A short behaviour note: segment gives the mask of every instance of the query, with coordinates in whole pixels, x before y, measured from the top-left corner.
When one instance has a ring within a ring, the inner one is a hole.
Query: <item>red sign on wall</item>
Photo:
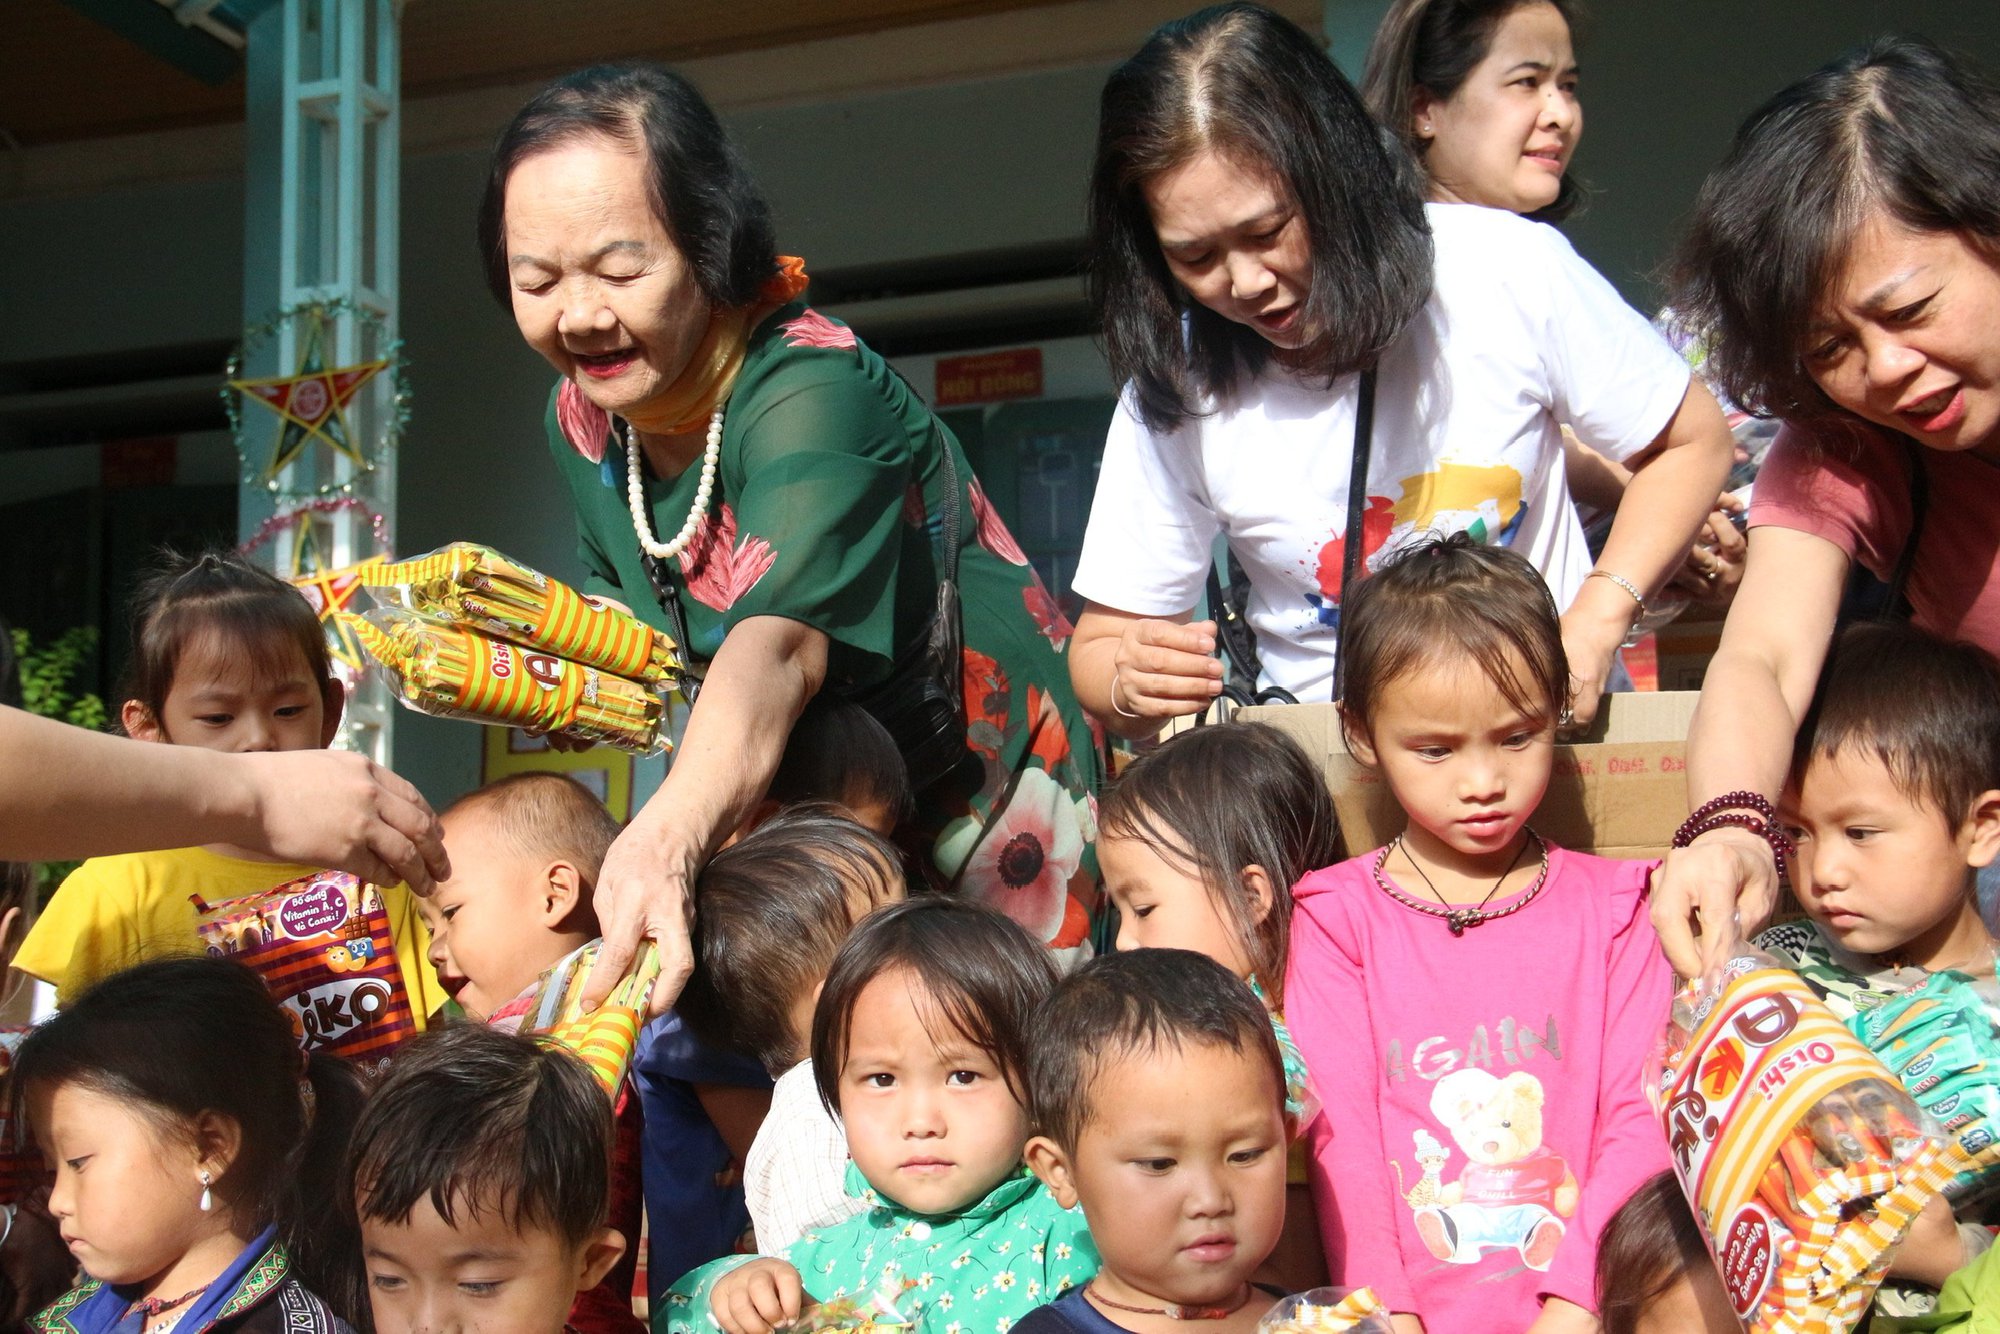
[[[108,490],[172,485],[175,479],[177,459],[177,436],[156,436],[104,442],[100,447],[101,483]]]
[[[949,407],[988,402],[1039,397],[1044,389],[1042,350],[1038,346],[983,354],[940,358],[935,365],[935,406]]]

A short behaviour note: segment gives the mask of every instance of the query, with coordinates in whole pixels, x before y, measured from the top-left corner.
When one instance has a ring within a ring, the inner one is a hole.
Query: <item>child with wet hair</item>
[[[708,862],[698,880],[694,971],[675,1008],[697,1040],[756,1058],[775,1078],[770,1105],[744,1161],[744,1192],[760,1253],[776,1254],[810,1231],[837,1223],[865,1207],[845,1189],[848,1157],[843,1128],[819,1097],[810,1050],[813,1012],[835,955],[855,925],[875,908],[905,898],[905,885],[894,846],[823,801],[786,808]]]

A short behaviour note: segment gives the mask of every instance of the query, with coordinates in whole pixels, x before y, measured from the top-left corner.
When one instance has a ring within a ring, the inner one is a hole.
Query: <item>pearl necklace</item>
[[[711,414],[696,493],[687,518],[678,534],[670,541],[662,543],[654,536],[646,513],[640,449],[636,443],[629,423],[621,423],[623,430],[621,439],[627,455],[628,504],[639,544],[647,555],[663,562],[677,556],[689,545],[705,514],[711,497],[720,454],[725,405],[719,402]]]

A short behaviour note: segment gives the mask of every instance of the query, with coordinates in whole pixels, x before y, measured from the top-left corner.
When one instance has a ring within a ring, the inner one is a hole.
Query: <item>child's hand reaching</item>
[[[1947,1278],[1966,1263],[1965,1248],[1956,1220],[1946,1199],[1941,1195],[1933,1198],[1916,1218],[1890,1265],[1888,1273],[1891,1277],[1908,1280],[1933,1288],[1941,1287]]]
[[[799,1319],[806,1300],[799,1272],[788,1262],[771,1258],[758,1258],[732,1271],[717,1281],[710,1295],[711,1313],[724,1334],[769,1334]]]

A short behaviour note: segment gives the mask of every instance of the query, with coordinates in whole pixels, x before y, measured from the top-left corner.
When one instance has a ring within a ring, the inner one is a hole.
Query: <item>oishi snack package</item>
[[[584,1012],[581,1005],[582,989],[598,955],[599,943],[594,941],[578,949],[544,974],[518,997],[497,1009],[489,1018],[489,1024],[504,1031],[529,1035],[563,1046],[584,1061],[610,1096],[617,1099],[634,1055],[651,987],[661,968],[655,945],[647,941],[631,974],[621,981],[598,1010]]]
[[[682,668],[673,640],[623,611],[594,604],[568,586],[484,546],[456,542],[419,558],[373,566],[361,571],[362,582],[382,606],[401,608],[434,620],[455,624],[561,659],[654,686],[669,682]]]
[[[1704,1228],[1732,1306],[1751,1334],[1837,1334],[1850,1328],[1864,1312],[1910,1222],[1952,1177],[1960,1162],[1886,1068],[1791,971],[1741,946],[1718,977],[1688,987],[1675,1006],[1655,1098],[1679,1179]]]
[[[264,891],[211,905],[194,895],[199,935],[209,954],[234,958],[259,973],[274,997],[291,1016],[303,1051],[323,1051],[366,1064],[374,1064],[418,1030],[395,954],[386,911],[378,888],[343,872],[323,871]]]
[[[339,619],[373,657],[394,675],[402,703],[428,715],[556,733],[638,754],[658,753],[670,746],[660,729],[665,707],[660,693],[640,682],[405,611],[375,610],[363,618],[340,612]]]
[[[1857,1012],[1846,1024],[1882,1061],[1963,1155],[1965,1167],[1946,1189],[1956,1208],[2000,1192],[2000,1142],[1996,1142],[1996,1128],[2000,1128],[2000,1036],[1986,1002],[1973,982],[1963,974],[1947,971],[1931,974],[1924,983]]]
[[[1390,1315],[1371,1288],[1355,1289],[1322,1287],[1282,1298],[1259,1322],[1256,1334],[1391,1334]]]

